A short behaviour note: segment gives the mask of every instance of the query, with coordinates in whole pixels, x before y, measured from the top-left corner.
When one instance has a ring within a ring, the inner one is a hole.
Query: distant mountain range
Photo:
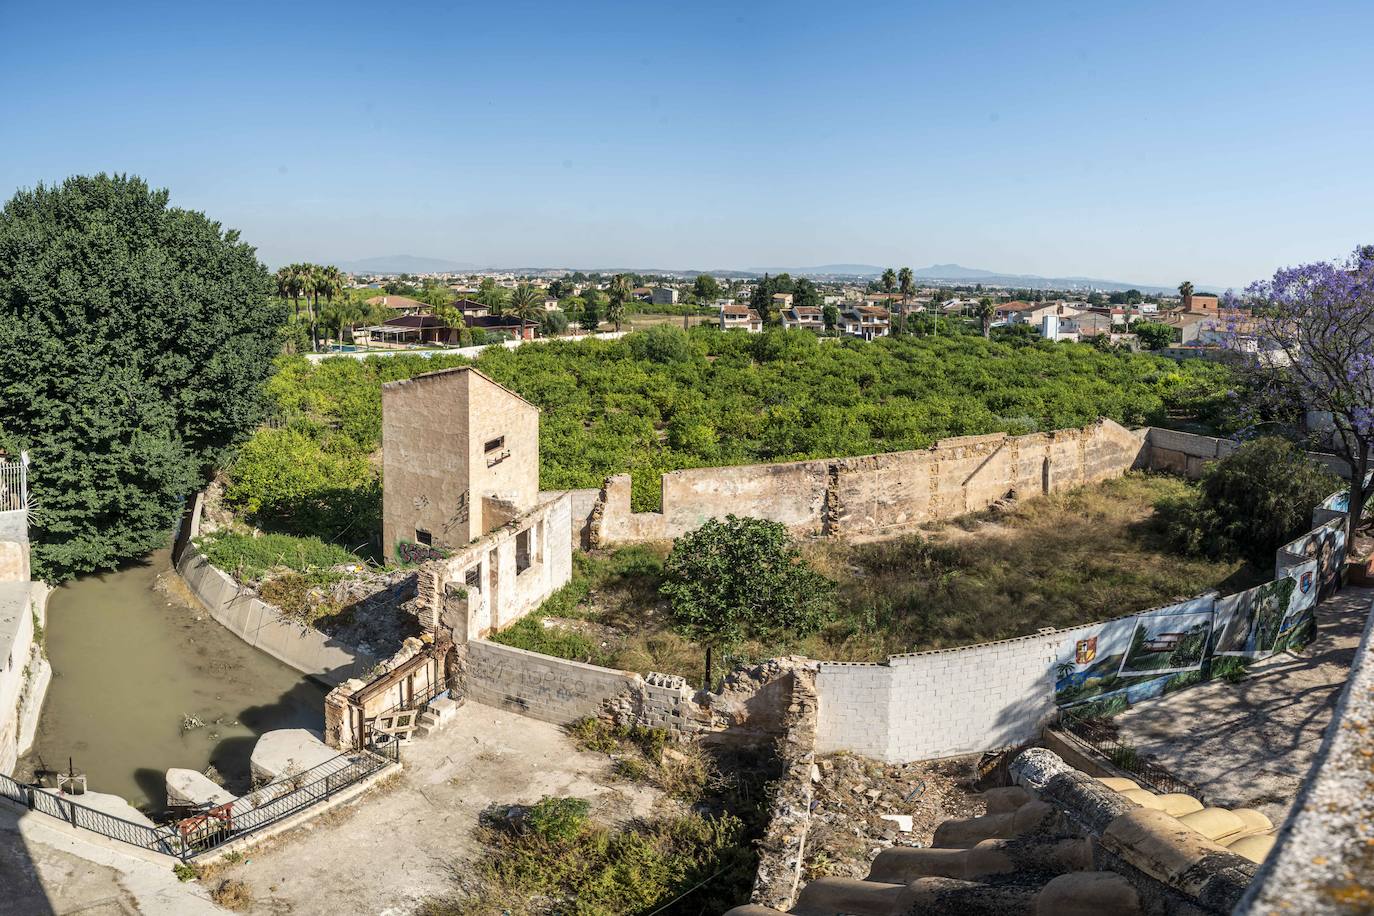
[[[1093,289],[1107,291],[1135,289],[1148,293],[1172,292],[1175,287],[1075,276],[1048,277],[1029,274],[1012,274],[951,264],[937,264],[913,270],[914,277],[923,281],[1049,290]],[[748,279],[768,274],[788,273],[795,276],[868,280],[880,276],[885,268],[875,265],[852,263],[838,263],[807,267],[776,267],[770,268],[690,270],[638,267],[580,268],[586,272],[612,273],[623,272],[692,277],[701,273],[708,273],[719,278]],[[391,255],[338,263],[338,267],[348,272],[361,274],[440,273],[490,269],[477,264],[409,255]],[[518,273],[551,276],[572,268],[548,268],[522,267],[513,269]],[[1197,282],[1196,287],[1199,292],[1222,290]]]
[[[1151,293],[1172,291],[1171,287],[1076,276],[1062,277],[1049,277],[1027,274],[1010,274],[952,264],[938,264],[913,270],[914,277],[921,280],[961,283],[981,283],[986,285],[1038,289],[1094,289],[1110,291],[1138,290]],[[854,264],[831,264],[814,267],[759,269],[757,273],[772,273],[786,272],[796,276],[849,276],[866,279],[880,276],[885,268],[876,265]],[[1198,283],[1198,291],[1203,291],[1204,287]]]
[[[481,269],[481,265],[410,255],[393,255],[367,258],[351,261],[338,262],[337,266],[342,270],[350,273],[373,274],[402,274],[439,273]]]

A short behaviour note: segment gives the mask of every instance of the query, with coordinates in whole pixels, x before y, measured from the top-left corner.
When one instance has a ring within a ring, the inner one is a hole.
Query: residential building
[[[669,287],[654,287],[651,291],[651,303],[657,305],[677,304],[679,301],[679,290]]]
[[[1183,311],[1190,313],[1198,312],[1216,314],[1219,309],[1219,301],[1216,295],[1190,293],[1182,297]]]
[[[414,313],[428,310],[432,307],[428,303],[408,297],[396,295],[381,295],[368,298],[366,304],[375,306],[379,305],[403,313]]]
[[[763,322],[757,311],[744,305],[727,305],[720,310],[720,330],[740,329],[752,333],[761,333],[763,329]]]
[[[789,293],[776,293],[771,296],[773,308],[779,312],[792,308],[794,300],[793,294]]]
[[[841,311],[839,330],[845,334],[867,340],[889,335],[890,329],[890,314],[887,309],[879,306],[861,305],[852,305]]]
[[[783,327],[789,329],[800,328],[820,332],[825,330],[823,308],[811,306],[793,306],[780,313]]]
[[[1020,324],[1031,324],[1043,329],[1045,318],[1052,317],[1058,320],[1075,317],[1081,313],[1080,309],[1072,307],[1069,303],[1062,301],[1030,303],[1020,303],[1018,308],[1010,308],[1014,303],[1008,303],[1006,307],[1007,323],[1011,325]]]

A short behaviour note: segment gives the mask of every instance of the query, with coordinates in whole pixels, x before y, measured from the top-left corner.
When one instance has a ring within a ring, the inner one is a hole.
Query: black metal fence
[[[1060,730],[1120,770],[1130,773],[1132,779],[1142,786],[1159,794],[1181,793],[1193,796],[1205,804],[1204,794],[1196,785],[1175,775],[1123,740],[1118,727],[1112,720],[1099,717],[1082,717],[1065,710],[1060,715],[1057,725]]]
[[[228,804],[205,809],[171,824],[155,826],[134,823],[92,808],[43,787],[22,783],[0,773],[0,797],[106,837],[185,861],[292,816],[399,761],[399,744],[392,743],[338,755],[302,773],[285,775]]]

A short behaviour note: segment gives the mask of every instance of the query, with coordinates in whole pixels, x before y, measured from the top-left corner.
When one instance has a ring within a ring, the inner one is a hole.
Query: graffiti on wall
[[[449,553],[441,549],[407,540],[399,540],[396,544],[396,554],[398,561],[404,564],[418,565],[431,560],[448,558]]]

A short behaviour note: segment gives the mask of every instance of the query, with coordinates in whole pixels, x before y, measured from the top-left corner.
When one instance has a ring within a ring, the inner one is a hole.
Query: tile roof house
[[[744,305],[727,305],[721,308],[720,317],[720,330],[740,329],[752,333],[761,333],[763,329],[763,322],[757,311]]]
[[[823,308],[811,306],[794,306],[781,313],[783,328],[803,328],[815,331],[823,331],[825,327]]]
[[[368,298],[365,304],[372,305],[378,305],[405,313],[425,311],[431,308],[430,304],[409,297],[397,295],[381,295]]]
[[[840,312],[840,329],[842,333],[868,340],[888,335],[890,331],[890,314],[887,309],[878,306],[862,305],[851,305]]]

